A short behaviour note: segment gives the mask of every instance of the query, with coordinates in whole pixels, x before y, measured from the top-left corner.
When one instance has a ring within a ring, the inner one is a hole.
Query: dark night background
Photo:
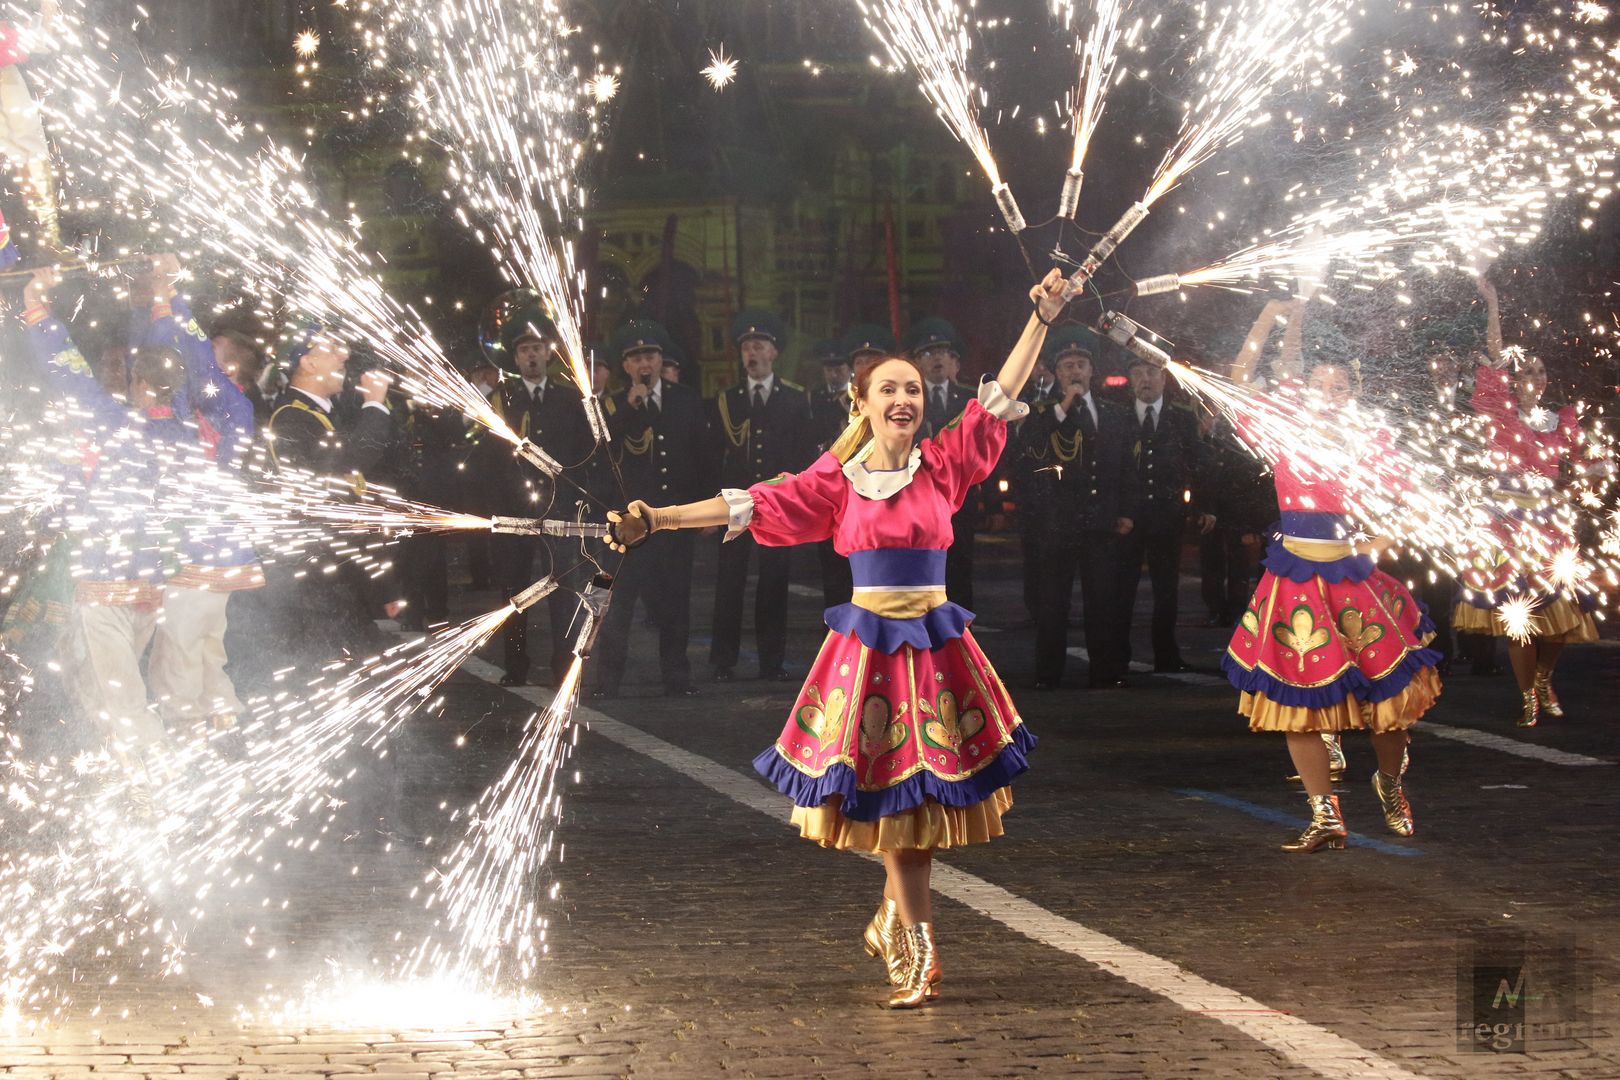
[[[890,323],[941,313],[959,326],[969,343],[965,374],[988,368],[1019,326],[1030,271],[1004,227],[971,156],[935,116],[908,73],[885,74],[869,60],[878,47],[851,0],[600,0],[576,5],[582,54],[599,43],[602,63],[622,68],[620,92],[605,107],[601,150],[587,164],[587,232],[575,241],[590,278],[587,338],[600,340],[637,308],[660,319],[699,366],[706,393],[734,381],[725,325],[742,306],[774,307],[797,330],[785,358],[803,380],[817,378],[808,347],[860,321]],[[457,361],[469,366],[477,357],[476,315],[503,286],[487,253],[455,218],[441,193],[444,162],[428,154],[419,166],[401,157],[410,123],[388,106],[360,122],[345,113],[384,84],[361,65],[350,13],[326,1],[154,0],[137,34],[144,49],[187,57],[197,70],[241,92],[242,112],[307,153],[309,166],[334,209],[354,203],[369,242],[387,258],[390,287],[402,301],[430,303]],[[1285,222],[1291,187],[1343,191],[1350,159],[1329,135],[1296,142],[1277,125],[1260,128],[1162,201],[1097,284],[1111,294],[1136,277],[1198,266]],[[1492,272],[1502,287],[1507,336],[1552,360],[1555,393],[1601,397],[1616,377],[1587,320],[1606,321],[1618,254],[1614,211],[1607,206],[1585,231],[1571,208],[1558,209],[1537,245],[1510,253]],[[974,55],[991,100],[984,118],[1001,167],[1032,224],[1051,215],[1069,153],[1069,136],[1054,106],[1073,82],[1072,41],[1037,0],[987,0],[976,9],[982,20],[1009,19],[981,33]],[[1186,73],[1170,61],[1182,51],[1160,48],[1124,61],[1147,75],[1117,87],[1091,150],[1079,222],[1060,241],[1073,254],[1138,197],[1177,122]],[[1219,368],[1231,357],[1261,299],[1206,289],[1135,302],[1121,294],[1110,300],[1174,341],[1183,353]],[[1364,336],[1368,360],[1399,376],[1413,368],[1413,334],[1373,334],[1370,324],[1438,317],[1473,299],[1466,282],[1437,282],[1418,274],[1405,284],[1418,303],[1402,311],[1389,287],[1332,316]],[[1371,23],[1355,41],[1364,59],[1389,43],[1420,56],[1467,56],[1405,25]],[[1487,55],[1476,89],[1511,89],[1552,77],[1528,58],[1505,66]],[[741,62],[737,82],[718,94],[698,73],[720,45]],[[1330,122],[1350,126],[1377,86],[1358,73]],[[1041,269],[1060,234],[1049,224],[1024,234],[1029,257]],[[322,35],[314,65],[300,74],[292,40],[306,28]],[[68,224],[117,236],[117,225],[70,214]],[[221,317],[269,338],[275,331],[228,309]],[[1146,40],[1169,43],[1180,33],[1174,13]],[[1481,123],[1489,123],[1491,94],[1476,94]],[[1095,300],[1074,307],[1074,317],[1095,318]]]

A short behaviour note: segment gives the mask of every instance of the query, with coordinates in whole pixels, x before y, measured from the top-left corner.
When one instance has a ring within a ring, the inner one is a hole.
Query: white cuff
[[[980,384],[977,399],[982,408],[991,415],[1003,421],[1012,421],[1027,416],[1030,410],[1028,404],[1008,398],[1004,391],[994,379],[987,377]]]
[[[728,528],[723,541],[729,541],[746,532],[751,522],[754,512],[754,500],[745,489],[721,489],[720,496],[726,503],[729,511]]]

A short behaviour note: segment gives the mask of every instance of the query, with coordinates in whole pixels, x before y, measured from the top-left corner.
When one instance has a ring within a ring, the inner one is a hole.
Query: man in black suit
[[[1039,610],[1042,572],[1039,555],[1043,517],[1048,511],[1038,493],[1040,486],[1033,475],[1037,466],[1034,459],[1020,450],[1019,432],[1026,421],[1014,421],[998,472],[1005,477],[1014,507],[1020,542],[1023,598],[1029,625],[1033,626]],[[1024,389],[1020,392],[1018,400],[1034,408],[1039,404],[1056,400],[1057,383],[1052,368],[1051,342],[1049,338]]]
[[[521,437],[532,441],[565,468],[583,464],[595,447],[578,387],[547,371],[559,338],[552,322],[536,309],[510,319],[498,360],[508,372],[489,397],[494,410]],[[575,488],[550,481],[517,454],[504,439],[485,438],[478,474],[487,486],[486,504],[495,516],[542,517],[555,505],[559,513],[570,517],[573,505],[582,497]],[[496,583],[503,596],[515,595],[545,573],[573,585],[581,570],[570,565],[570,543],[543,537],[498,535],[491,537],[491,555]],[[550,666],[554,685],[559,683],[573,661],[569,630],[578,602],[566,586],[547,597],[550,635]],[[501,686],[526,685],[531,664],[528,648],[528,612],[510,615],[503,630],[505,670]]]
[[[825,452],[847,427],[852,403],[849,392],[853,374],[853,361],[844,341],[828,339],[816,344],[812,352],[822,365],[823,383],[811,395],[811,426],[816,455]],[[852,596],[852,573],[847,559],[837,553],[831,539],[816,543],[826,608],[848,603]]]
[[[226,617],[233,680],[256,687],[267,685],[274,667],[289,663],[323,663],[343,654],[366,655],[386,645],[372,620],[381,614],[393,618],[403,610],[403,591],[396,575],[387,570],[374,579],[350,560],[340,560],[334,573],[313,572],[310,567],[284,564],[266,567],[266,589],[241,591],[233,596],[235,613]],[[277,468],[293,468],[344,481],[358,493],[383,469],[393,438],[394,421],[388,395],[392,377],[380,370],[368,370],[358,379],[358,407],[342,402],[351,349],[331,332],[308,328],[294,336],[285,359],[290,383],[275,402],[266,426],[271,457]],[[252,627],[256,632],[250,648],[243,632]],[[229,632],[231,617],[236,617],[237,632]]]
[[[1229,421],[1206,409],[1198,410],[1200,435],[1204,443],[1207,503],[1218,520],[1217,528],[1199,539],[1201,594],[1209,613],[1209,625],[1229,628],[1239,620],[1250,599],[1258,579],[1257,569],[1266,530],[1279,519],[1275,487],[1267,466],[1238,441]]]
[[[1131,457],[1132,435],[1126,412],[1092,394],[1094,337],[1084,328],[1068,326],[1053,331],[1044,350],[1057,376],[1055,397],[1037,403],[1019,433],[1019,448],[1028,472],[1027,497],[1040,567],[1036,614],[1036,688],[1055,689],[1065,670],[1074,579],[1078,571],[1084,612],[1084,634],[1090,661],[1089,684],[1093,689],[1123,686],[1127,662],[1113,628],[1120,545],[1133,526],[1130,516],[1135,500],[1135,471]]]
[[[642,499],[653,505],[682,504],[713,494],[703,466],[707,430],[702,399],[693,388],[659,378],[667,332],[656,322],[638,318],[623,325],[615,335],[610,353],[619,357],[630,388],[612,398],[607,409],[612,450],[619,462],[626,500]],[[692,695],[688,655],[694,533],[686,529],[658,533],[620,562],[607,615],[591,666],[596,672],[595,697],[616,698],[625,671],[629,639],[637,600],[643,600],[658,630],[661,679],[666,695]]]
[[[906,332],[902,345],[923,372],[925,413],[919,436],[930,439],[959,417],[976,394],[975,389],[957,381],[963,345],[955,328],[943,318],[929,317],[918,321]],[[946,582],[947,594],[952,601],[971,609],[973,601],[974,553],[981,494],[977,487],[969,492],[962,506],[952,517],[953,541],[947,553]]]
[[[786,330],[774,313],[744,310],[732,323],[732,336],[741,357],[745,380],[719,394],[710,411],[711,445],[715,454],[722,488],[744,489],[787,472],[798,472],[812,461],[814,445],[809,398],[804,389],[775,375],[774,367]],[[732,680],[740,651],[743,604],[750,560],[757,552],[759,573],[755,593],[755,633],[760,679],[783,681],[789,678],[784,669],[790,548],[762,546],[747,532],[720,544],[710,659],[716,680]]]
[[[1134,412],[1130,417],[1133,429],[1136,481],[1133,529],[1124,537],[1117,607],[1117,640],[1128,664],[1131,654],[1130,636],[1136,595],[1144,562],[1148,568],[1153,598],[1151,629],[1155,672],[1170,673],[1191,670],[1181,657],[1175,635],[1182,545],[1189,513],[1194,517],[1201,535],[1210,533],[1217,521],[1205,505],[1205,456],[1196,418],[1190,406],[1165,402],[1166,369],[1133,356],[1130,368]]]

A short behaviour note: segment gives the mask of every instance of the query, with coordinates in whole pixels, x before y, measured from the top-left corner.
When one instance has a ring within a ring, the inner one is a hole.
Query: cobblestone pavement
[[[1304,859],[1275,850],[1305,816],[1280,739],[1248,734],[1215,680],[1139,676],[1127,691],[1035,693],[1010,544],[981,544],[980,637],[1042,741],[1000,842],[943,856],[937,920],[947,974],[941,1002],[912,1014],[883,1011],[880,972],[858,943],[882,884],[875,862],[807,845],[786,826],[786,807],[747,767],[784,722],[794,684],[704,683],[706,642],[691,650],[704,695],[683,701],[657,697],[651,633],[639,626],[631,654],[647,667],[622,699],[584,710],[560,836],[566,846],[537,1009],[495,1011],[461,1024],[452,1000],[393,1010],[385,998],[360,1025],[246,1022],[227,1003],[252,1002],[266,981],[284,986],[333,959],[380,955],[421,928],[420,906],[402,899],[419,868],[382,852],[442,825],[441,801],[467,801],[513,749],[518,729],[545,691],[497,689],[498,668],[476,661],[448,687],[446,715],[413,728],[375,781],[339,851],[298,871],[299,915],[279,929],[292,955],[271,960],[199,933],[190,970],[162,981],[110,980],[117,968],[87,964],[81,1000],[102,1003],[50,1031],[0,1038],[0,1072],[8,1076],[705,1076],[1620,1077],[1620,864],[1615,863],[1620,651],[1606,645],[1570,650],[1561,689],[1570,719],[1516,731],[1510,679],[1457,676],[1413,746],[1412,790],[1419,835],[1403,842],[1379,828],[1367,747],[1350,737],[1345,814],[1368,843]],[[1457,1040],[1458,950],[1509,927],[1540,943],[1574,934],[1589,983],[1590,1023],[1568,1039],[1533,1033],[1523,1054],[1461,1053]],[[812,555],[797,557],[791,657],[804,669],[818,641]],[[1195,582],[1188,580],[1182,641],[1190,660],[1213,671],[1224,633],[1202,627]],[[700,591],[693,610],[705,625],[709,596]],[[707,544],[696,580],[711,580]],[[494,600],[464,597],[469,613]]]

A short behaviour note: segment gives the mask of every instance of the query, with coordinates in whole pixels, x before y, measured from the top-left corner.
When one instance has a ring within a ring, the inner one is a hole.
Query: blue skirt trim
[[[1266,698],[1284,706],[1317,709],[1332,707],[1351,697],[1361,702],[1376,703],[1392,698],[1404,691],[1421,670],[1439,666],[1444,654],[1430,648],[1419,648],[1409,652],[1395,669],[1375,681],[1353,666],[1330,683],[1322,686],[1301,687],[1275,677],[1258,668],[1246,670],[1228,653],[1222,658],[1222,669],[1231,684],[1242,693],[1263,693]]]
[[[854,769],[843,763],[832,766],[820,777],[805,775],[771,746],[754,758],[754,769],[797,806],[817,807],[834,795],[842,796],[840,812],[852,820],[868,822],[914,809],[929,799],[948,807],[968,807],[983,801],[1030,768],[1027,756],[1039,741],[1022,723],[1012,731],[1012,740],[992,761],[970,777],[956,781],[943,780],[925,769],[892,786],[874,791],[859,791]]]
[[[826,609],[824,616],[826,624],[834,632],[858,638],[863,645],[877,652],[892,655],[905,645],[921,650],[933,651],[943,647],[947,642],[961,638],[975,617],[973,612],[948,601],[920,616],[907,619],[886,618],[850,603]]]

